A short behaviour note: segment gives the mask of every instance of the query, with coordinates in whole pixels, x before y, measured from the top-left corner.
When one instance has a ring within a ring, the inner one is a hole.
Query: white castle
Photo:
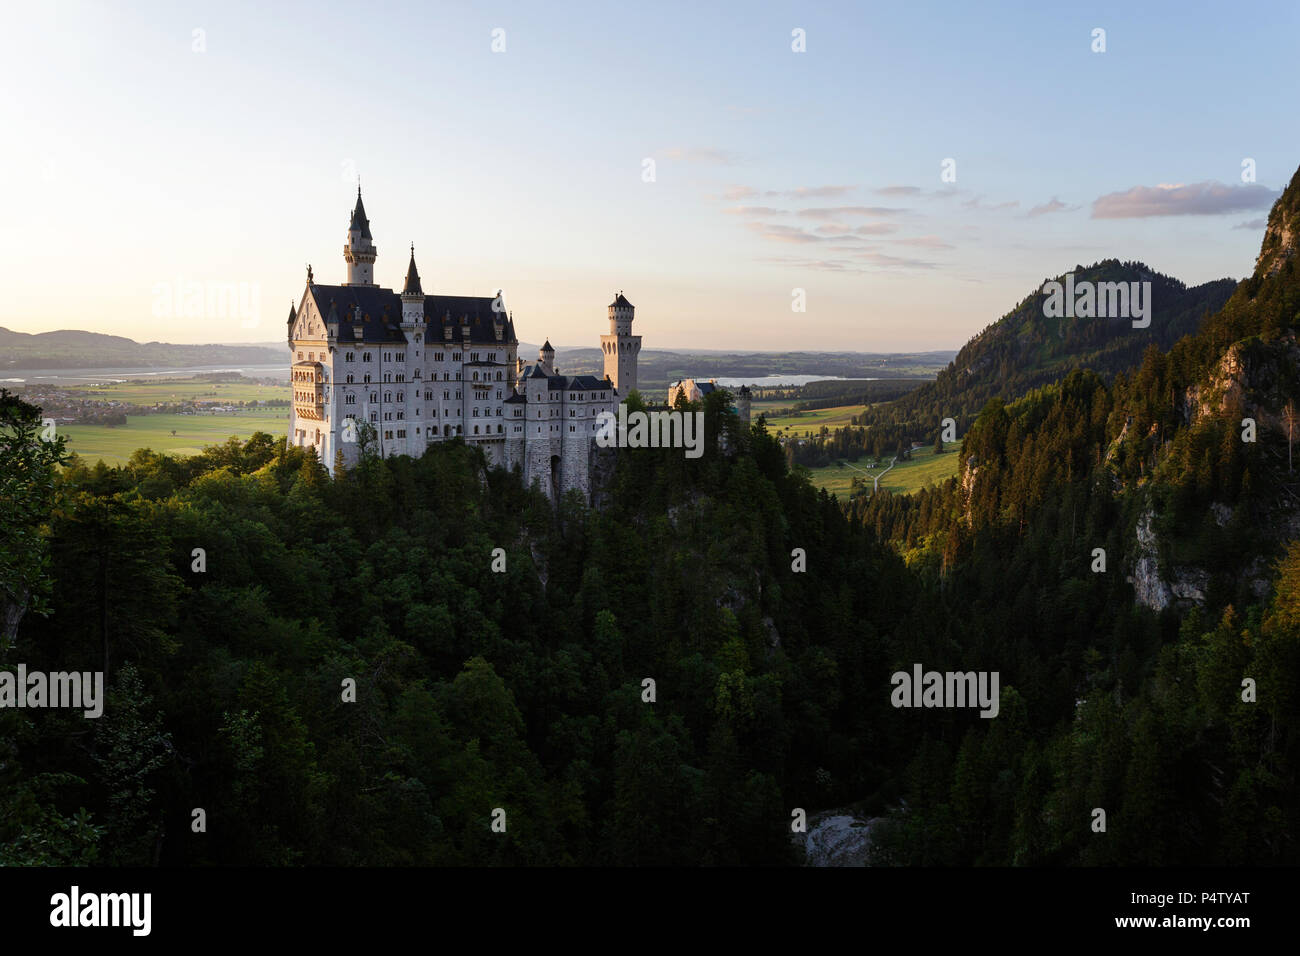
[[[380,287],[373,282],[376,253],[359,188],[344,250],[348,281],[342,285],[316,284],[309,266],[306,288],[296,309],[292,305],[287,322],[293,396],[289,425],[290,444],[312,448],[331,474],[340,461],[346,468],[356,463],[370,426],[376,454],[420,456],[434,443],[459,438],[482,449],[491,465],[521,469],[526,484],[537,483],[552,500],[575,487],[590,497],[590,463],[600,413],[613,412],[636,386],[641,337],[631,333],[635,309],[620,291],[608,307],[609,333],[601,336],[605,377],[559,375],[549,340],[542,346],[535,365],[521,360],[512,316],[506,313],[501,297],[425,295],[412,251],[402,293]]]

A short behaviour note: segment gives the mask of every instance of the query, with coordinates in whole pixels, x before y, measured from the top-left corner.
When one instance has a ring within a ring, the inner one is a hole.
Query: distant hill
[[[0,326],[0,371],[42,368],[170,367],[219,364],[246,365],[272,364],[285,361],[284,349],[248,345],[141,343],[125,337],[77,330],[63,330],[33,334],[18,332]]]

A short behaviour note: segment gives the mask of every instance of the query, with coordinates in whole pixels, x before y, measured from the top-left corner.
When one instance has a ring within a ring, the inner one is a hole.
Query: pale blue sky
[[[1294,122],[1297,5],[1279,2],[1229,8],[1207,4],[719,4],[257,4],[30,4],[9,12],[0,67],[1,172],[9,188],[0,258],[6,265],[0,324],[23,332],[77,327],[163,341],[278,341],[310,260],[320,282],[345,281],[341,250],[359,171],[377,247],[379,284],[399,287],[413,240],[427,293],[488,294],[502,287],[523,339],[595,346],[615,289],[633,300],[645,347],[898,350],[958,347],[1050,275],[1107,256],[1138,259],[1191,283],[1250,272],[1270,199],[1300,164],[1300,135]],[[207,290],[245,282],[250,312],[221,307],[193,318],[166,308],[192,282]],[[1258,185],[1242,184],[1241,161],[1255,159]],[[956,183],[940,182],[941,161],[956,159]],[[806,290],[807,313],[791,312],[793,289]],[[791,51],[793,29],[806,30],[806,53]],[[1091,52],[1096,27],[1106,29],[1106,53]],[[495,28],[505,30],[505,52],[491,51]],[[643,182],[644,159],[655,160],[655,182]]]

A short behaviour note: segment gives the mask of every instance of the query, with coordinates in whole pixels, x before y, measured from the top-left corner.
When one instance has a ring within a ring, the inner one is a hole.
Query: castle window
[[[479,410],[476,406],[473,410],[473,416],[478,418],[479,414]]]
[[[405,382],[405,377],[404,373],[400,372],[396,374],[396,382]]]
[[[450,395],[449,391],[444,391],[444,400],[448,400],[450,399]]]
[[[498,425],[498,433],[503,433],[503,426],[499,424]]]
[[[355,404],[355,395],[349,394],[345,396],[345,404]]]
[[[571,417],[575,417],[576,416],[576,412],[574,409],[570,409],[570,413]]]
[[[378,414],[375,412],[370,412],[370,420],[373,424],[378,422]]]
[[[477,372],[473,372],[472,380],[476,382],[479,380],[479,376]]]
[[[397,416],[397,420],[404,420],[404,412],[400,411],[399,410],[396,414]]]
[[[378,397],[377,393],[370,393],[370,402],[378,402]]]
[[[397,437],[404,439],[406,436],[406,431],[403,429],[397,431]]]
[[[477,426],[474,426],[474,434],[477,435],[479,434],[479,426],[475,425]]]
[[[479,361],[479,353],[471,353],[471,361],[475,362]]]
[[[392,381],[392,373],[386,372],[384,374],[384,382],[388,383]]]
[[[345,362],[354,362],[354,352],[345,352]]]
[[[452,362],[457,362],[461,361],[461,353],[453,353],[452,358]]]
[[[384,435],[385,439],[392,439],[393,435],[391,430],[385,430]]]
[[[576,430],[574,425],[571,425],[570,427],[570,431],[573,432]]]
[[[442,362],[444,359],[444,353],[440,352],[436,352],[433,357],[435,362]]]
[[[406,359],[403,352],[398,352],[395,357],[395,361],[402,362]]]
[[[404,401],[404,392],[397,392],[397,401],[400,402]]]
[[[392,402],[392,392],[384,392],[384,402]]]
[[[498,371],[496,374],[496,380],[501,382],[502,378],[502,372]]]
[[[346,376],[346,384],[352,384],[354,380],[354,377],[352,373],[348,373]]]
[[[363,377],[363,383],[367,384],[371,382],[371,377],[370,373],[365,373]]]
[[[383,356],[383,362],[391,362],[391,353],[386,352]]]
[[[362,361],[365,362],[371,362],[371,352],[363,352]]]
[[[299,351],[297,354],[297,358],[299,361],[303,360],[303,352]]]
[[[443,431],[444,436],[450,436],[451,432],[451,425],[445,425],[444,428],[444,433]]]

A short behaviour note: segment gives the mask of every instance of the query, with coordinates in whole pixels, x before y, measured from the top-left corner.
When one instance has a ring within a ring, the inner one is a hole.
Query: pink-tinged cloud
[[[787,211],[771,207],[761,206],[735,206],[723,210],[726,214],[748,216],[759,216],[782,215]]]
[[[883,235],[888,235],[897,232],[899,227],[895,224],[891,223],[873,223],[860,226],[853,230],[855,234],[864,236]]]
[[[729,151],[708,147],[675,147],[662,150],[657,154],[664,158],[694,163],[722,165],[734,165],[738,160],[737,155]]]
[[[908,211],[900,208],[866,206],[839,206],[803,209],[798,212],[799,216],[808,218],[833,220],[841,216],[891,216]]]
[[[1019,206],[1019,201],[1007,201],[991,205],[983,205],[983,196],[975,196],[975,197],[962,203],[964,208],[992,211],[1015,208]]]
[[[912,237],[890,240],[891,244],[910,246],[933,249],[952,249],[956,247],[935,235],[926,235],[928,236]]]
[[[1053,197],[1048,202],[1031,208],[1026,215],[1029,217],[1036,217],[1053,213],[1065,210],[1069,208],[1066,204],[1058,200],[1057,197]]]
[[[903,196],[918,195],[922,193],[922,189],[919,187],[902,185],[894,185],[876,189],[874,192],[879,195],[896,196]]]
[[[1259,184],[1228,185],[1214,180],[1191,184],[1161,184],[1153,187],[1136,186],[1126,191],[1104,195],[1093,201],[1091,219],[1141,218],[1186,215],[1211,215],[1269,208],[1278,195],[1278,191]]]
[[[817,187],[797,187],[786,194],[792,198],[832,198],[845,195],[857,188],[851,185],[830,185]]]
[[[752,187],[741,185],[733,185],[727,187],[723,193],[723,198],[728,201],[738,201],[758,196],[758,191]]]
[[[812,243],[829,241],[833,238],[841,238],[816,235],[801,228],[770,223],[748,222],[744,225],[762,238],[787,243]]]

